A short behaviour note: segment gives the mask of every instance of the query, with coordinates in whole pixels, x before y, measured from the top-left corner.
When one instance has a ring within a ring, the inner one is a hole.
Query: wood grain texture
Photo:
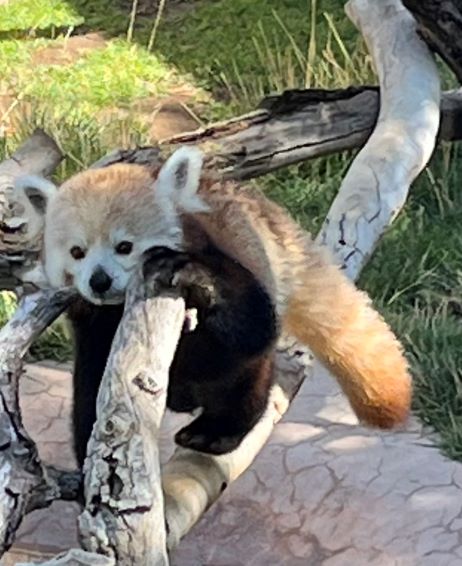
[[[421,35],[425,40],[444,60],[453,71],[459,82],[462,82],[462,0],[403,0],[403,4],[415,17],[418,23],[418,28]]]
[[[185,319],[185,308],[183,299],[163,293],[157,296],[155,279],[146,282],[140,277],[135,279],[127,294],[124,314],[116,335],[100,388],[97,403],[97,419],[89,444],[84,468],[85,478],[85,508],[79,520],[79,529],[82,542],[86,550],[116,559],[118,566],[141,565],[168,566],[164,509],[159,460],[158,434],[166,403],[169,370]]]

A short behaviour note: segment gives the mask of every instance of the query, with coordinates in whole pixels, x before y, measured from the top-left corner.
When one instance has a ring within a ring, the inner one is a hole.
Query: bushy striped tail
[[[312,262],[297,280],[299,284],[292,296],[288,306],[286,325],[287,330],[301,342],[309,347],[319,360],[329,368],[337,379],[359,419],[364,423],[382,428],[389,428],[403,423],[409,414],[412,394],[412,384],[407,363],[400,344],[384,320],[373,308],[367,295],[356,288],[338,268],[323,261],[322,255],[314,256]]]

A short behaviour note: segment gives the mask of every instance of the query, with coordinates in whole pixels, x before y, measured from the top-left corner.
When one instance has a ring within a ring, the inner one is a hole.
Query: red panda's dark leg
[[[85,458],[87,445],[96,417],[96,399],[114,336],[123,312],[123,305],[99,306],[92,305],[80,298],[77,303],[71,307],[68,313],[73,329],[75,346],[75,358],[73,380],[73,421],[74,449],[79,466],[82,466]]]
[[[187,308],[198,308],[198,326],[193,332],[182,335],[171,367],[167,404],[170,409],[188,412],[197,407],[203,407],[203,414],[176,435],[177,444],[201,451],[216,454],[226,453],[235,449],[260,418],[265,410],[272,381],[271,359],[279,328],[275,309],[270,296],[249,271],[217,250],[210,248],[198,255],[176,252],[162,248],[152,249],[145,267],[145,276],[154,275],[160,283],[167,286],[176,280],[178,288],[183,291]]]
[[[217,381],[216,386],[216,394],[211,387],[209,403],[204,406],[204,412],[189,425],[178,432],[175,437],[175,441],[181,446],[204,452],[218,455],[230,452],[238,447],[244,438],[252,429],[261,417],[266,409],[273,376],[272,365],[273,353],[252,361],[244,368],[238,376],[229,375],[229,382]]]

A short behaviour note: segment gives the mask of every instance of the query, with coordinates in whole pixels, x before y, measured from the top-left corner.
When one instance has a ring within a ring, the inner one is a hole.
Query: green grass
[[[268,92],[304,86],[346,86],[352,82],[365,83],[373,77],[365,48],[341,9],[344,2],[337,0],[323,1],[321,10],[312,10],[309,0],[269,0],[250,3],[246,0],[200,2],[179,19],[167,9],[166,18],[162,19],[151,52],[146,51],[154,25],[155,15],[135,17],[133,32],[129,28],[129,4],[124,11],[112,0],[55,2],[16,0],[0,10],[0,34],[5,38],[0,43],[0,89],[43,101],[58,116],[65,115],[71,110],[74,116],[88,117],[108,106],[125,106],[134,100],[147,96],[161,96],[179,81],[179,77],[226,99],[227,105],[219,104],[204,113],[203,119],[218,118],[251,108]],[[33,58],[39,49],[59,43],[65,50],[66,40],[76,25],[80,31],[102,31],[109,41],[107,46],[67,66],[35,64]],[[316,31],[310,42],[310,28]]]
[[[49,40],[40,38],[32,41],[10,40],[0,41],[0,91],[13,93],[19,97],[37,102],[56,120],[85,120],[101,111],[111,109],[129,109],[132,102],[149,97],[162,98],[173,88],[185,83],[174,69],[168,66],[160,58],[148,53],[136,44],[130,44],[120,39],[110,41],[106,47],[89,52],[70,64],[65,65],[51,64],[34,64],[34,55],[41,49],[58,44],[65,50],[66,39]]]
[[[158,59],[150,55],[136,45],[129,45],[123,41],[112,41],[106,48],[95,50],[71,65],[41,65],[25,77],[24,86],[28,95],[34,98],[43,97],[55,103],[61,115],[74,111],[78,115],[88,116],[102,108],[124,106],[137,99],[165,94],[171,88],[178,84],[178,79],[175,73]]]
[[[7,3],[0,6],[0,33],[5,32],[19,32],[23,36],[37,30],[52,29],[62,27],[72,27],[80,25],[84,22],[84,19],[70,3],[62,0],[21,0]]]
[[[270,0],[203,0],[178,13],[167,5],[151,50],[146,50],[157,14],[137,15],[130,30],[130,4],[111,0],[72,0],[66,1],[16,0],[0,7],[0,92],[12,92],[30,104],[15,118],[16,134],[0,143],[0,158],[23,140],[36,124],[42,125],[55,137],[68,156],[55,175],[60,179],[90,164],[110,147],[144,143],[145,127],[131,105],[142,97],[162,97],[178,84],[195,85],[198,103],[210,92],[216,101],[197,110],[204,121],[250,110],[266,93],[305,86],[334,87],[375,82],[369,55],[343,12],[344,0]],[[443,449],[451,456],[462,460],[462,351],[460,347],[462,336],[462,235],[459,228],[462,222],[462,147],[458,144],[440,146],[430,165],[415,184],[403,211],[383,238],[359,281],[403,341],[415,374],[415,408],[422,418],[439,431]],[[308,230],[317,233],[353,155],[346,154],[317,160],[289,168],[257,181],[271,197],[285,205]],[[66,66],[33,64],[38,50],[53,45],[65,46],[68,37],[77,31],[105,31],[108,45],[85,55]],[[70,356],[69,335],[60,320],[33,346],[32,355],[62,359]],[[0,321],[5,321],[15,304],[8,294],[0,302]],[[445,85],[453,84],[451,74],[444,70]],[[114,109],[125,110],[120,116],[111,114]]]
[[[206,2],[183,22],[182,32],[187,39],[183,42],[174,42],[175,28],[161,27],[157,46],[168,60],[181,69],[191,73],[205,84],[220,91],[225,87],[235,106],[253,106],[264,93],[302,86],[327,86],[336,83],[338,87],[341,73],[334,67],[349,67],[348,80],[362,69],[343,55],[342,48],[364,52],[352,26],[343,14],[343,2],[338,0],[322,1],[322,10],[333,15],[333,27],[320,10],[312,11],[312,3],[306,0],[272,0],[250,3],[245,0],[236,0],[229,2],[224,0],[217,2]],[[316,37],[310,42],[310,28],[315,29]],[[333,36],[338,32],[343,39],[339,42]],[[327,57],[319,58],[323,51]]]

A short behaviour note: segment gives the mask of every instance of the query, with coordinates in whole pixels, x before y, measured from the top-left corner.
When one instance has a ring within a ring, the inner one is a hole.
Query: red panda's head
[[[197,194],[202,166],[202,155],[196,148],[182,147],[173,154],[160,169],[156,179],[146,167],[130,164],[116,164],[100,169],[91,169],[78,174],[66,181],[59,189],[50,182],[39,177],[24,177],[17,180],[16,189],[23,190],[37,212],[45,216],[44,247],[44,271],[52,287],[75,286],[82,296],[96,304],[121,302],[131,275],[147,249],[157,246],[165,246],[174,249],[183,249],[183,236],[180,218],[181,213],[206,211],[207,207]]]

